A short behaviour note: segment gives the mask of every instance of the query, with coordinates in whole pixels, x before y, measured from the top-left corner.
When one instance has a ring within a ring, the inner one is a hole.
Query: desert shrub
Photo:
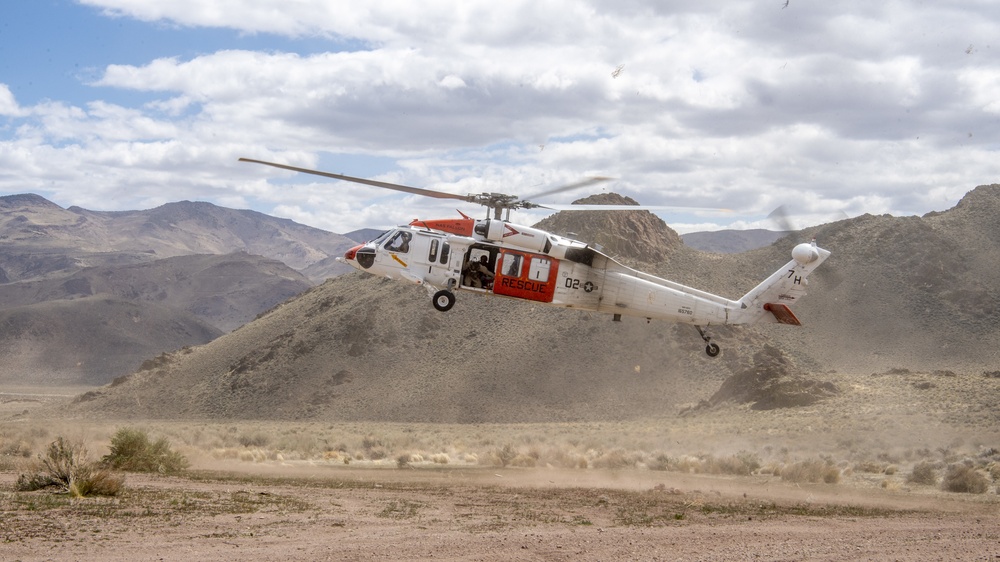
[[[404,453],[399,455],[396,459],[396,463],[398,468],[405,468],[409,467],[412,460],[411,453]]]
[[[992,462],[987,466],[987,470],[991,477],[994,482],[1000,482],[1000,462]]]
[[[516,467],[529,468],[537,466],[537,458],[529,454],[520,453],[511,460],[510,465]]]
[[[980,494],[986,492],[989,486],[989,482],[985,475],[964,464],[956,464],[949,467],[943,479],[941,486],[943,490],[952,492]]]
[[[857,472],[873,474],[880,474],[885,472],[886,467],[882,462],[867,460],[865,461],[859,462],[854,465],[853,469]]]
[[[246,447],[257,447],[259,448],[267,446],[271,440],[269,436],[261,432],[256,432],[252,434],[243,434],[237,439],[241,446]]]
[[[813,459],[787,465],[781,469],[780,473],[781,479],[793,482],[808,482],[817,483],[822,481],[828,484],[835,484],[840,482],[840,470],[828,462],[821,459]]]
[[[507,467],[518,455],[517,451],[512,444],[508,443],[493,453],[497,460],[499,460],[500,466]]]
[[[633,455],[620,448],[617,448],[603,453],[592,461],[593,468],[608,469],[622,469],[636,466],[638,459]]]
[[[709,457],[706,461],[705,471],[714,474],[722,474],[749,476],[762,467],[759,456],[754,453],[746,451],[741,452],[721,458]]]
[[[123,477],[100,467],[87,459],[87,453],[82,444],[72,443],[60,437],[50,444],[44,455],[40,455],[33,474],[20,474],[15,487],[20,491],[32,491],[52,487],[63,493],[68,493],[76,497],[84,497],[93,495],[112,496],[116,495],[123,489],[124,481]]]
[[[897,491],[901,489],[901,484],[898,480],[887,478],[880,483],[882,488],[891,491]]]
[[[658,453],[646,462],[647,467],[651,470],[665,471],[669,470],[672,465],[672,462],[669,456],[665,453]]]
[[[926,461],[922,461],[914,466],[910,474],[907,478],[907,482],[926,485],[934,485],[937,481],[937,473],[932,463]]]
[[[163,474],[180,472],[188,467],[188,461],[183,455],[176,451],[172,450],[167,439],[163,437],[152,443],[146,432],[132,428],[120,428],[112,438],[110,453],[104,456],[101,461],[103,465],[125,471],[140,472],[155,472]]]

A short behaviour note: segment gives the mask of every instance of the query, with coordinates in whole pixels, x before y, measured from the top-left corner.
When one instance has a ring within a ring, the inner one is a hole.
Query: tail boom
[[[731,312],[729,324],[743,324],[759,322],[802,325],[789,307],[805,294],[809,275],[830,256],[831,252],[816,246],[815,242],[800,244],[793,249],[792,254],[793,259],[758,285],[739,300],[740,308]]]

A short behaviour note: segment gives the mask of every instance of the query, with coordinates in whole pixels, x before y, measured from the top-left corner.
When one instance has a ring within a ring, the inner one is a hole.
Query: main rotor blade
[[[717,213],[724,214],[734,212],[730,209],[718,208],[675,206],[624,205],[600,205],[578,204],[563,205],[549,204],[544,204],[537,207],[559,211],[632,211],[636,210],[659,211],[684,212],[684,211]]]
[[[772,211],[766,218],[771,220],[778,225],[779,229],[784,232],[792,232],[798,230],[792,222],[786,205],[783,204]]]
[[[549,189],[548,190],[519,198],[523,201],[528,201],[549,195],[580,188],[611,180],[614,178],[599,176],[595,176],[572,183],[560,186]]]
[[[257,163],[287,170],[320,176],[377,187],[435,198],[446,199],[454,199],[472,202],[469,196],[460,195],[379,181],[314,170],[270,162],[246,158],[239,158],[239,161]]]

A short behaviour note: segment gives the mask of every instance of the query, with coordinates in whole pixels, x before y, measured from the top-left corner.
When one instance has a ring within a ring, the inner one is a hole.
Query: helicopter
[[[340,260],[363,272],[427,287],[434,308],[445,313],[455,305],[457,291],[494,295],[557,307],[611,314],[615,322],[626,316],[694,325],[705,344],[708,357],[719,356],[721,349],[706,331],[709,326],[766,323],[802,325],[790,307],[805,295],[809,275],[832,254],[814,241],[798,244],[791,250],[791,260],[736,301],[633,269],[583,242],[509,221],[511,209],[633,210],[663,207],[607,205],[580,205],[564,206],[534,203],[527,198],[498,193],[461,195],[240,157],[240,161],[441,199],[454,199],[486,206],[491,212],[486,219],[475,219],[459,211],[460,219],[414,220],[386,231],[371,241],[350,248]],[[610,179],[598,176],[535,194],[534,198],[597,183]]]

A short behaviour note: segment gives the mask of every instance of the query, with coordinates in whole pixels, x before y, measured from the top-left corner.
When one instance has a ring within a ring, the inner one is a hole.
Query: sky
[[[0,6],[0,195],[36,193],[63,207],[109,210],[149,209],[172,201],[195,200],[270,214],[338,233],[459,215],[487,216],[471,203],[424,198],[236,161],[246,157],[459,194],[497,192],[526,196],[597,175],[612,178],[602,184],[537,200],[561,205],[597,192],[619,192],[643,204],[679,207],[656,213],[678,232],[735,228],[780,228],[766,216],[783,204],[795,228],[868,213],[904,216],[948,209],[977,185],[1000,183],[1000,4],[992,0],[947,1],[735,0],[699,2],[664,0],[441,1],[219,0],[11,0]],[[545,212],[515,212],[513,221],[533,225]],[[691,211],[690,207],[728,209],[724,211]]]

